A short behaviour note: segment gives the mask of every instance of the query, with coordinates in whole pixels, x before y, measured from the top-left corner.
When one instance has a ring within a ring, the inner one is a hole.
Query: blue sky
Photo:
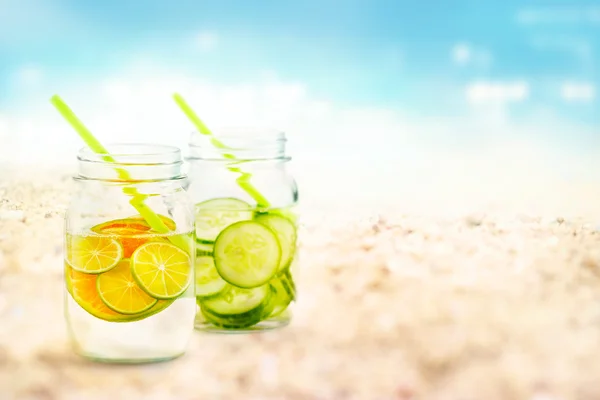
[[[31,143],[38,147],[40,158],[57,137],[64,137],[63,154],[70,155],[81,145],[49,106],[48,97],[60,92],[92,127],[106,138],[123,138],[113,132],[115,126],[145,133],[134,138],[164,140],[164,130],[176,129],[184,133],[187,126],[169,103],[168,92],[181,89],[209,122],[236,120],[260,114],[278,117],[282,128],[301,132],[304,154],[328,156],[342,143],[350,143],[346,158],[380,160],[414,156],[397,152],[419,143],[434,148],[445,146],[455,153],[468,145],[480,145],[493,152],[498,147],[507,150],[497,161],[546,146],[574,158],[586,151],[595,161],[600,144],[600,5],[577,0],[551,6],[549,1],[483,0],[387,0],[221,1],[0,0],[0,139],[16,142],[17,151],[3,150],[9,156],[31,153]],[[365,130],[378,139],[366,146],[363,139]],[[426,163],[431,154],[422,153]],[[556,155],[543,155],[551,161]]]
[[[520,102],[514,113],[526,112],[530,106],[551,106],[571,118],[593,123],[598,107],[597,100],[572,104],[561,98],[561,82],[574,80],[598,86],[600,82],[600,65],[597,60],[600,43],[600,6],[572,1],[562,8],[548,7],[546,2],[499,1],[465,0],[435,1],[367,0],[247,1],[162,1],[0,0],[0,20],[5,19],[0,35],[0,99],[5,107],[20,96],[14,84],[16,70],[28,65],[43,69],[46,77],[56,81],[68,80],[70,76],[92,77],[119,67],[134,55],[150,56],[175,70],[187,70],[218,82],[228,83],[255,79],[266,70],[276,71],[284,79],[303,81],[317,95],[353,104],[386,105],[411,109],[429,115],[459,112],[462,105],[457,90],[475,80],[509,81],[528,80],[529,90],[527,101]],[[188,43],[199,32],[214,34],[218,39],[218,48],[213,52],[199,51]],[[453,60],[452,51],[462,42],[468,50],[471,59],[462,65]]]

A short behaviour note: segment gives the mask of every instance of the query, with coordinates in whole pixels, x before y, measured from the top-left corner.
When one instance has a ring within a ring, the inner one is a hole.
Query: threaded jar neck
[[[284,132],[274,130],[247,128],[225,128],[213,131],[213,136],[205,135],[196,132],[192,132],[189,143],[189,159],[194,160],[221,161],[225,160],[232,161],[238,160],[243,161],[284,160],[290,159],[286,156],[285,149],[287,140]]]
[[[78,174],[77,179],[100,180],[120,182],[136,182],[170,180],[181,179],[185,178],[181,171],[182,163],[181,151],[176,147],[162,145],[130,143],[107,144],[107,154],[99,154],[86,147],[81,149],[78,154]]]

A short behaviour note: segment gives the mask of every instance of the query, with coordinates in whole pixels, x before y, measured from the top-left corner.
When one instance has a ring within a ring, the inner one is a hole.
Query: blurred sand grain
[[[31,174],[0,182],[0,399],[431,399],[480,399],[485,400],[544,399],[600,399],[600,234],[597,230],[593,203],[586,208],[548,200],[545,207],[499,199],[496,206],[453,200],[459,207],[451,208],[438,198],[442,212],[418,212],[435,209],[435,198],[426,207],[421,203],[370,204],[351,213],[314,201],[302,207],[301,260],[298,277],[299,297],[292,325],[282,330],[265,334],[234,336],[195,335],[187,356],[173,362],[152,366],[120,367],[92,364],[73,355],[68,347],[62,311],[62,215],[69,198],[70,179],[64,174],[48,174],[49,178]]]

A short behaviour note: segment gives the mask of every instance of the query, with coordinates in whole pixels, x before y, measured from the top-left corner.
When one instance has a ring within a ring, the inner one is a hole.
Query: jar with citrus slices
[[[297,219],[295,210],[299,195],[296,184],[288,169],[289,158],[285,153],[286,135],[277,131],[232,128],[215,131],[213,135],[194,133],[190,143],[189,193],[195,205],[196,261],[195,291],[198,308],[195,326],[198,330],[216,332],[242,332],[274,329],[287,325],[291,319],[291,308],[296,298],[295,270],[297,261]]]
[[[75,178],[76,190],[66,214],[64,255],[66,298],[65,308],[68,330],[75,349],[80,355],[98,361],[134,363],[168,360],[184,354],[192,333],[196,308],[193,282],[195,256],[193,240],[194,221],[193,206],[183,186],[186,177],[181,173],[182,160],[179,149],[170,146],[118,144],[106,147],[109,154],[98,154],[87,148],[80,151],[78,157],[79,172]]]

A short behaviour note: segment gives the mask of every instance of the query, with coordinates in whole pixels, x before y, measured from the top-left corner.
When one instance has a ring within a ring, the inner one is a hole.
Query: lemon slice
[[[113,239],[104,237],[84,236],[74,236],[68,235],[66,246],[66,260],[75,271],[91,274],[98,274],[109,270],[115,267],[123,255],[123,248],[119,242]]]
[[[185,291],[190,283],[193,272],[191,259],[183,250],[169,243],[154,242],[150,242],[139,247],[132,255],[132,266],[131,270],[134,278],[141,288],[151,296],[157,299],[172,299],[177,297]]]
[[[97,283],[97,290],[100,297],[107,307],[116,312],[127,315],[138,314],[148,310],[156,304],[157,300],[151,297],[138,286],[131,273],[130,260],[124,259],[119,262],[115,268],[98,276]]]

